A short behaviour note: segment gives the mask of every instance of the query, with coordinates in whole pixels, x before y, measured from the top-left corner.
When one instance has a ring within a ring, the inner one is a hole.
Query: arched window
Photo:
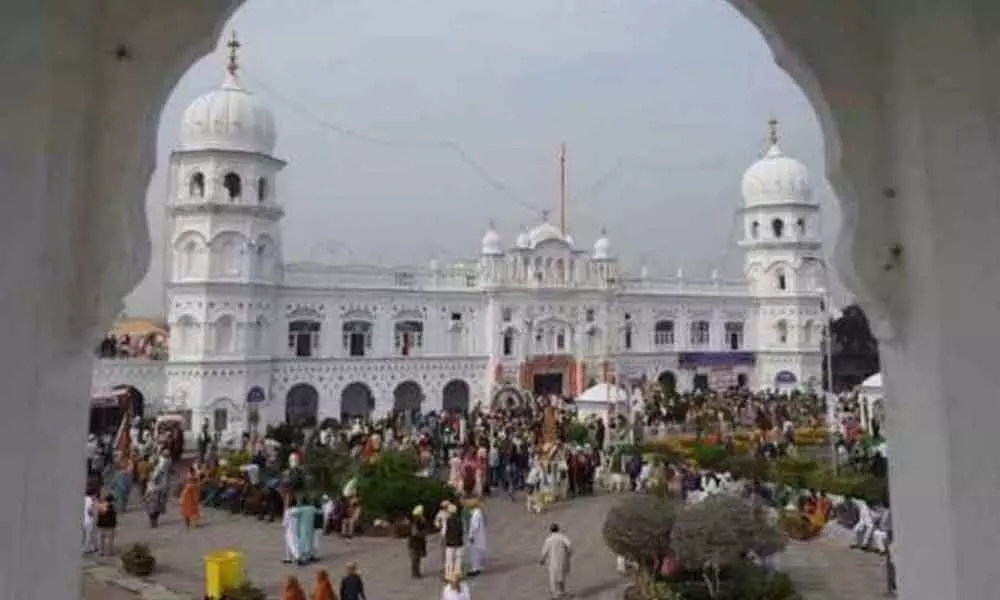
[[[204,197],[205,189],[205,177],[203,173],[199,172],[195,172],[191,177],[189,183],[189,196],[195,198],[200,198]]]
[[[800,237],[805,236],[806,234],[806,222],[804,218],[799,218],[796,222],[797,232]]]
[[[780,239],[783,235],[784,223],[781,219],[777,218],[771,221],[771,226],[773,235],[776,239]]]
[[[802,329],[802,344],[806,345],[810,345],[812,342],[812,337],[814,326],[813,321],[809,320],[804,325]]]
[[[371,349],[372,343],[372,325],[370,321],[357,320],[345,322],[342,327],[342,335],[343,347],[349,356],[354,357],[363,357]]]
[[[256,319],[253,334],[253,348],[256,352],[266,354],[268,349],[267,338],[269,328],[267,318],[260,316]]]
[[[565,331],[560,329],[556,335],[556,351],[562,352],[566,350],[566,336]]]
[[[701,320],[691,322],[690,340],[690,344],[695,347],[702,347],[710,345],[711,339],[711,326],[709,321]]]
[[[760,225],[758,221],[753,221],[750,230],[750,234],[752,239],[758,239],[760,232]]]
[[[242,193],[242,182],[240,176],[233,172],[229,172],[224,176],[223,183],[224,188],[227,190],[228,196],[231,200],[234,200],[240,198]]]
[[[742,322],[726,322],[724,326],[726,338],[726,342],[729,350],[739,350],[743,347],[744,331],[744,326]]]
[[[395,323],[395,336],[394,334],[395,347],[401,356],[409,356],[413,354],[415,350],[422,348],[423,322],[409,320]]]
[[[197,324],[191,316],[184,315],[177,321],[175,326],[172,331],[172,345],[176,352],[181,353],[191,353],[197,351],[195,337]]]
[[[194,265],[198,249],[198,243],[194,240],[190,240],[182,248],[179,258],[179,274],[181,278],[187,278],[194,275]]]
[[[671,320],[661,320],[656,322],[654,329],[654,344],[658,347],[672,346],[674,343],[674,322]]]
[[[511,328],[509,328],[504,331],[503,338],[503,344],[502,353],[504,357],[513,357],[515,350],[515,331]]]
[[[214,348],[216,352],[232,352],[234,344],[234,321],[231,316],[225,315],[216,320],[214,327]]]
[[[787,290],[787,278],[785,272],[782,270],[778,270],[776,276],[776,286],[779,291],[783,291]]]
[[[777,340],[779,344],[786,344],[788,341],[788,327],[787,322],[783,320],[779,320],[776,324],[775,328]]]
[[[269,191],[268,184],[268,180],[264,177],[259,177],[257,181],[257,190],[258,202],[263,203],[268,197]]]
[[[319,350],[319,339],[321,328],[320,322],[309,320],[292,321],[289,325],[288,345],[295,357],[312,357]]]

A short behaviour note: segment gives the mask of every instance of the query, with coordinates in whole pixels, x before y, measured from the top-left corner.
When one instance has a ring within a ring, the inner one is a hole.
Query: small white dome
[[[515,245],[517,249],[529,249],[531,245],[531,240],[528,232],[523,228],[516,239]]]
[[[605,230],[602,230],[600,238],[595,242],[593,252],[593,258],[599,260],[605,260],[610,258],[610,243]]]
[[[501,239],[492,222],[483,237],[482,242],[482,255],[499,255],[503,253],[501,245]]]
[[[570,246],[574,246],[575,242],[575,241],[571,234],[566,234],[564,238],[565,242]]]
[[[811,197],[808,170],[801,162],[784,154],[777,143],[773,143],[763,158],[751,166],[744,174],[741,188],[745,204],[749,206],[761,204],[769,204],[787,202],[808,202]]]
[[[227,150],[271,154],[276,144],[276,129],[272,113],[259,99],[242,87],[234,69],[230,70],[221,88],[203,95],[189,105],[182,116],[180,139],[180,150]]]

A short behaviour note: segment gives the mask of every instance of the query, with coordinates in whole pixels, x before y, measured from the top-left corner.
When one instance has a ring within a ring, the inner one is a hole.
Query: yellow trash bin
[[[205,568],[206,598],[221,598],[224,590],[238,587],[245,581],[244,558],[241,552],[233,550],[224,550],[211,553],[205,556]]]

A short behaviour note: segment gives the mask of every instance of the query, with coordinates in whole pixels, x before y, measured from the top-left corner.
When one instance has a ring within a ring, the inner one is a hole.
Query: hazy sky
[[[280,176],[286,260],[344,260],[346,246],[356,261],[414,264],[476,257],[487,222],[494,220],[506,244],[512,244],[520,227],[539,223],[543,208],[558,216],[558,150],[565,140],[569,154],[569,227],[578,245],[590,247],[601,228],[607,227],[614,251],[627,266],[647,263],[652,274],[672,274],[681,264],[690,275],[719,267],[739,277],[740,252],[733,243],[740,230],[735,219],[741,174],[763,151],[769,117],[781,120],[782,148],[809,166],[818,199],[823,203],[825,239],[832,240],[840,212],[824,177],[821,137],[815,115],[798,87],[775,64],[759,32],[723,0],[294,0],[250,0],[231,20],[243,44],[241,60],[244,85],[271,105],[278,127],[277,155],[289,163]],[[160,166],[149,187],[148,202],[154,252],[149,274],[128,302],[131,314],[162,313],[164,169],[184,108],[197,96],[220,86],[225,62],[222,46],[184,75],[165,107],[159,135]]]

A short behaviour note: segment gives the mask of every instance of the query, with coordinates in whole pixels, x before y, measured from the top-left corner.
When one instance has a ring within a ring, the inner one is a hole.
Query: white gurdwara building
[[[501,390],[515,388],[572,395],[599,381],[655,381],[684,390],[742,385],[757,389],[818,385],[821,375],[824,282],[818,204],[812,200],[805,166],[780,151],[773,121],[770,146],[743,177],[742,248],[745,253],[745,278],[733,281],[714,276],[702,281],[621,271],[606,234],[586,248],[547,219],[507,244],[491,225],[484,235],[478,260],[467,264],[400,267],[283,263],[281,222],[285,209],[278,177],[285,163],[273,155],[277,131],[270,110],[241,85],[233,59],[222,87],[195,100],[184,113],[179,142],[169,161],[167,319],[170,332],[169,361],[98,360],[92,395],[129,385],[145,398],[146,411],[183,410],[195,425],[209,418],[218,429],[236,433],[253,424],[384,414],[393,408],[435,410],[491,403]]]

